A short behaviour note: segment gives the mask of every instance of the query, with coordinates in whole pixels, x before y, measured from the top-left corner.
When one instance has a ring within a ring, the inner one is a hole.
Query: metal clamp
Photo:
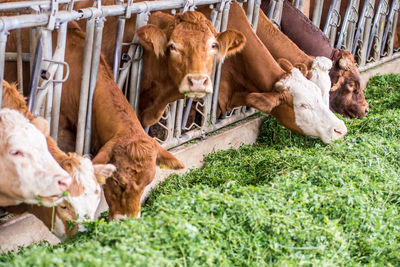
[[[46,88],[47,84],[51,82],[56,83],[63,83],[68,79],[70,72],[69,64],[66,62],[51,60],[47,59],[43,59],[43,61],[47,61],[48,62],[57,64],[62,65],[64,65],[66,69],[66,73],[63,79],[61,80],[57,80],[51,79],[50,74],[49,76],[46,70],[41,70],[41,75],[43,74],[48,79],[44,79],[47,81],[44,84],[37,88],[38,90],[42,90]],[[46,72],[47,74],[44,73]]]
[[[182,9],[182,13],[183,13],[190,10],[194,10],[194,9],[196,5],[196,0],[186,0]]]
[[[126,8],[125,18],[127,19],[131,18],[131,12],[132,8],[133,0],[128,0]]]
[[[51,3],[51,9],[49,15],[49,20],[47,25],[47,29],[51,31],[55,29],[56,24],[58,9],[58,0],[52,0]]]

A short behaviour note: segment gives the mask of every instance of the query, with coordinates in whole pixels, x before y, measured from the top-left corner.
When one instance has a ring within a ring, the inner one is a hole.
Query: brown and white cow
[[[234,29],[243,33],[247,41],[242,51],[226,60],[222,69],[221,84],[218,102],[221,114],[235,107],[243,105],[254,107],[277,118],[285,127],[302,134],[321,138],[323,142],[328,143],[344,136],[347,130],[342,120],[338,119],[329,109],[322,97],[321,89],[312,82],[306,79],[299,70],[290,66],[283,70],[265,46],[253,31],[247,19],[240,20],[235,18],[245,17],[244,9],[236,8],[233,2],[230,12],[230,18],[228,24],[228,29]],[[307,68],[303,63],[303,68]]]
[[[0,167],[1,171],[0,176],[0,206],[8,206],[23,203],[37,204],[40,202],[44,205],[49,206],[60,201],[62,197],[63,192],[67,190],[71,183],[71,178],[57,163],[48,151],[45,136],[18,111],[4,108],[0,112]]]
[[[54,225],[54,233],[61,238],[63,234],[69,234],[73,233],[75,228],[82,230],[82,226],[78,224],[84,220],[90,221],[96,219],[95,215],[103,194],[101,186],[104,184],[106,179],[111,176],[116,169],[112,164],[97,164],[93,165],[89,158],[80,156],[75,153],[65,153],[59,149],[56,143],[50,136],[46,136],[47,146],[52,156],[59,164],[72,178],[71,184],[67,191],[68,193],[59,204],[56,208],[56,215]],[[3,81],[3,106],[17,110],[30,120],[38,128],[46,133],[48,129],[47,121],[39,117],[35,119],[27,107],[24,98],[19,93],[15,85]],[[31,212],[51,227],[51,212],[49,208],[24,204],[13,207],[7,207],[8,211],[16,213]],[[71,222],[75,222],[77,226],[71,228]]]
[[[350,118],[361,118],[367,115],[369,111],[368,104],[365,100],[365,97],[360,83],[361,79],[353,56],[350,52],[342,49],[335,49],[330,45],[330,41],[322,31],[317,27],[303,14],[296,8],[286,1],[284,1],[282,13],[281,26],[281,31],[288,37],[302,50],[307,54],[311,56],[323,56],[332,60],[333,64],[329,74],[332,82],[330,94],[330,108],[335,112]],[[262,0],[261,8],[264,12],[266,11],[270,0]]]

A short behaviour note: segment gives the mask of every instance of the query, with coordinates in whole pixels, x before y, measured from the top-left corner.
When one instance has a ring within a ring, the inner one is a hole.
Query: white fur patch
[[[342,137],[347,133],[347,129],[343,121],[337,118],[330,110],[328,105],[323,101],[320,89],[312,82],[306,79],[298,69],[293,68],[290,75],[281,81],[288,87],[293,99],[295,118],[296,123],[305,135],[315,137],[321,138],[324,143],[329,143],[332,141]]]
[[[325,104],[329,106],[329,93],[331,86],[331,80],[329,75],[329,71],[332,67],[332,61],[329,59],[325,57],[316,57],[313,62],[312,64],[311,73],[312,75],[310,80],[316,84],[321,90],[322,98]]]

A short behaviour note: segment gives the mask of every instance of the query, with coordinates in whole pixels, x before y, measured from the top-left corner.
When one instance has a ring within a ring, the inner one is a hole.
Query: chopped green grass
[[[173,175],[156,189],[142,210],[142,220],[129,219],[119,223],[106,223],[103,219],[88,225],[88,231],[62,244],[54,246],[43,246],[35,245],[24,249],[18,254],[0,254],[0,265],[9,266],[39,265],[106,266],[263,266],[296,266],[300,265],[337,266],[371,265],[376,266],[400,266],[400,75],[377,75],[371,79],[366,94],[371,111],[367,118],[360,120],[345,120],[349,133],[345,138],[330,145],[292,133],[278,124],[273,118],[268,118],[263,125],[258,142],[252,146],[244,146],[237,151],[229,150],[211,154],[205,158],[205,168],[193,170],[185,175]]]

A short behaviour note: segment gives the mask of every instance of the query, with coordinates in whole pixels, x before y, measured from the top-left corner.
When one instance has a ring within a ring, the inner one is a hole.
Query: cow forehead
[[[32,125],[27,124],[22,127],[17,127],[9,129],[8,134],[7,142],[10,147],[17,147],[21,148],[25,147],[29,147],[30,152],[35,149],[46,147],[46,143],[44,135]]]
[[[193,25],[189,23],[182,23],[178,25],[177,25],[172,32],[169,39],[172,41],[176,43],[184,43],[182,44],[190,43],[194,43],[198,45],[203,45],[209,42],[214,41],[215,41],[215,37],[210,28],[205,28],[193,27]]]

